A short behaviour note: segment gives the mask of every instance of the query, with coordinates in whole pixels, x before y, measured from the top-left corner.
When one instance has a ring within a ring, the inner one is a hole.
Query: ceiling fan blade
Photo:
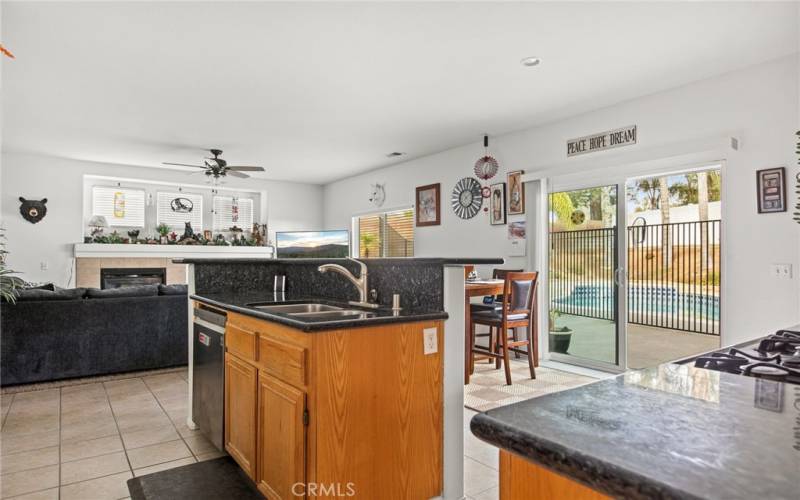
[[[161,163],[165,165],[181,166],[197,168],[206,168],[205,166],[193,165],[177,163],[163,162]]]
[[[226,172],[226,175],[229,175],[234,177],[243,178],[248,178],[251,176],[235,171],[233,171],[230,170]]]
[[[264,171],[266,170],[262,167],[258,166],[228,166],[226,167],[230,170],[241,171]]]

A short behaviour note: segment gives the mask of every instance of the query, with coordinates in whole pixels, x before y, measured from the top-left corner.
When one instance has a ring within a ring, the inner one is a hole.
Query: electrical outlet
[[[44,271],[48,270],[48,262],[46,261],[41,261],[40,264],[40,270]]]
[[[773,264],[771,267],[771,274],[775,277],[781,279],[792,279],[792,264]]]
[[[436,353],[438,350],[438,333],[437,328],[427,328],[423,330],[423,349],[425,355]]]

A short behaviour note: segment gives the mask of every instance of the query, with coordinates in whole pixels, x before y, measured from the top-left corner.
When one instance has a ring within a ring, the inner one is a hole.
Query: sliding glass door
[[[618,231],[618,221],[623,219],[624,204],[617,197],[624,191],[619,183],[550,191],[548,200],[549,232],[548,258],[549,294],[548,314],[549,352],[551,359],[589,367],[615,371],[624,369],[624,336],[625,322],[618,319],[624,318],[623,283],[622,272],[624,256],[619,250],[624,244],[624,235]]]

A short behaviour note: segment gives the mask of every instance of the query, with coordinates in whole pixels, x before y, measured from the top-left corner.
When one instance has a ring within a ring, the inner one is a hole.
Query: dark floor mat
[[[182,499],[203,500],[235,499],[240,500],[263,500],[264,498],[258,491],[253,483],[230,457],[222,457],[134,478],[127,481],[132,500],[178,500]]]

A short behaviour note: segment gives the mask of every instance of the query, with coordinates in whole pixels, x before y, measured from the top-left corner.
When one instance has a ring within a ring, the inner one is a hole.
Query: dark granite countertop
[[[800,495],[800,403],[800,386],[701,369],[688,365],[665,364],[656,368],[630,372],[613,378],[477,414],[471,421],[471,431],[482,440],[552,469],[613,497],[632,499],[794,499]]]
[[[370,317],[348,316],[333,320],[306,317],[302,319],[285,314],[271,313],[247,305],[249,304],[274,305],[312,302],[332,305],[348,309],[361,309],[343,302],[334,301],[319,297],[309,296],[297,296],[287,293],[278,295],[271,292],[243,292],[219,292],[190,295],[192,299],[227,310],[278,323],[307,332],[315,332],[345,328],[362,327],[394,323],[401,323],[447,319],[448,315],[445,311],[429,312],[416,312],[409,310],[402,310],[396,313],[390,309],[385,308],[373,309],[362,309],[366,313],[372,313]]]
[[[452,266],[459,265],[481,265],[504,264],[504,258],[407,258],[400,257],[396,258],[373,258],[357,259],[369,265],[415,265],[415,264]],[[214,258],[179,258],[173,259],[173,263],[196,264],[218,264],[222,263],[229,264],[250,264],[254,263],[275,264],[312,264],[335,263],[348,260],[333,258],[326,259],[312,258],[261,259],[239,258],[226,259]]]

